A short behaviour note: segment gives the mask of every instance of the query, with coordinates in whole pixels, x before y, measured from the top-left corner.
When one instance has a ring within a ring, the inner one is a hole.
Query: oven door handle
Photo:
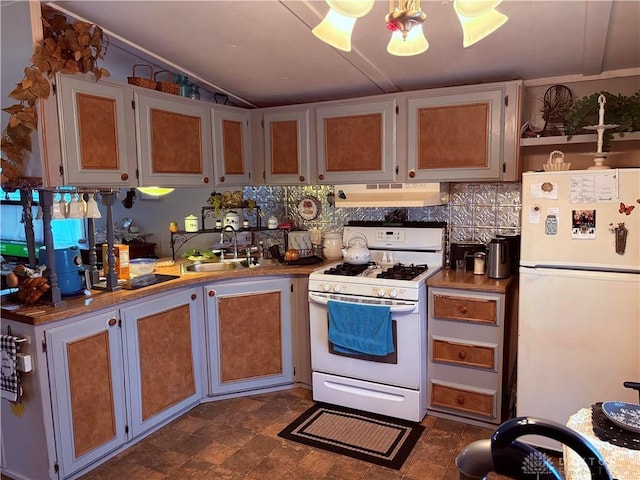
[[[335,301],[340,303],[344,303],[361,304],[361,302],[346,301],[336,300],[320,294],[309,292],[309,300],[319,304],[326,305],[330,300]],[[418,305],[415,303],[409,303],[411,304],[390,305],[390,309],[391,313],[408,312],[414,311]],[[362,305],[378,307],[388,305],[382,304],[367,303]]]

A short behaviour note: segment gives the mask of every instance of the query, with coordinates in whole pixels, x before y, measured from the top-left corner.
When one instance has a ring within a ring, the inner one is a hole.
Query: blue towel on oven
[[[381,356],[394,352],[391,314],[389,306],[376,306],[328,301],[328,309],[329,325],[328,332],[329,340],[335,345],[336,350],[348,353],[360,353]]]

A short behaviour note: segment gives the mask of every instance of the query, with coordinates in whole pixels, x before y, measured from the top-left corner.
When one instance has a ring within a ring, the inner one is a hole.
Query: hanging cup
[[[51,219],[66,219],[66,203],[61,194],[59,200],[53,202],[51,212]]]
[[[83,203],[79,199],[79,194],[75,194],[69,204],[69,210],[67,218],[80,219],[84,218],[85,213]]]
[[[98,207],[97,201],[96,201],[92,192],[88,196],[86,212],[85,217],[88,218],[101,218],[102,216]]]

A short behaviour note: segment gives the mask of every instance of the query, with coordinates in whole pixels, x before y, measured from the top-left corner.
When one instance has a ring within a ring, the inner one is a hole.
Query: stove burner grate
[[[428,265],[412,265],[397,264],[382,272],[377,275],[377,278],[401,280],[411,280],[428,270]]]
[[[330,275],[353,276],[357,276],[359,275],[371,267],[376,265],[375,262],[370,262],[366,264],[339,264],[333,267],[328,269],[322,273]]]

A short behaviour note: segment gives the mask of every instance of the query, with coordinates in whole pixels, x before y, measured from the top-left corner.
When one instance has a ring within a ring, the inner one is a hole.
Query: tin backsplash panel
[[[511,235],[520,233],[521,196],[521,183],[450,183],[450,204],[428,207],[413,207],[400,210],[406,211],[407,219],[413,221],[443,221],[448,223],[448,243],[466,240],[478,240],[486,243],[497,234]],[[324,231],[340,230],[350,220],[384,220],[387,215],[399,209],[393,208],[336,208],[333,202],[334,186],[315,185],[311,186],[273,186],[245,187],[243,192],[244,198],[254,198],[264,211],[265,218],[274,215],[281,221],[288,219],[292,220],[302,229],[318,228]],[[297,207],[305,197],[310,197],[320,205],[317,218],[311,220],[302,218]]]

